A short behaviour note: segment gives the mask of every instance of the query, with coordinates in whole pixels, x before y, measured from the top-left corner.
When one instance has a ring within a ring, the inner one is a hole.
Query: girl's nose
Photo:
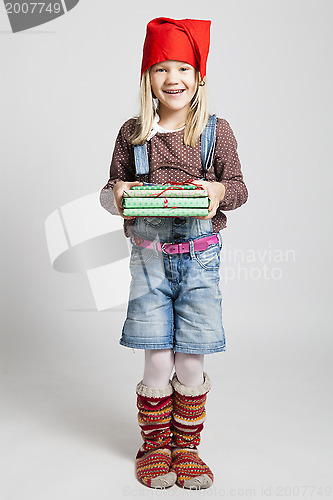
[[[170,72],[167,72],[166,83],[174,85],[179,83],[179,78],[176,72],[172,71],[168,71]]]

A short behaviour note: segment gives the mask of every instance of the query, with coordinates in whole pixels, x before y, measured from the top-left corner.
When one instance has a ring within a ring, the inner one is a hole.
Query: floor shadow
[[[103,383],[99,389],[95,379],[94,384],[86,380],[81,381],[75,376],[66,379],[60,371],[35,369],[33,373],[8,373],[2,380],[2,403],[13,420],[18,415],[20,420],[26,421],[29,427],[29,421],[38,422],[38,427],[59,434],[65,433],[103,448],[107,448],[115,454],[132,459],[141,444],[140,432],[137,423],[137,416],[135,389],[135,383],[131,389],[125,390],[123,386],[113,387],[111,391],[107,391]]]

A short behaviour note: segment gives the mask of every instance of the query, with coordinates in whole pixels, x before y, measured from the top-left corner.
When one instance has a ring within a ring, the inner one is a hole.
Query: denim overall
[[[126,318],[119,343],[124,346],[142,349],[172,349],[179,352],[198,354],[207,354],[224,351],[226,347],[224,330],[222,322],[222,299],[219,283],[220,254],[222,246],[222,235],[217,232],[218,242],[201,251],[194,251],[194,239],[213,234],[211,219],[203,220],[192,217],[136,217],[134,231],[137,236],[154,242],[154,248],[150,249],[140,247],[133,242],[130,260],[131,284]],[[205,174],[211,165],[215,146],[215,136],[216,116],[212,115],[201,137],[201,157]],[[149,166],[146,145],[134,147],[137,174],[149,173]],[[171,254],[159,251],[156,247],[156,242],[165,243],[178,243],[186,241],[190,243],[190,252]]]

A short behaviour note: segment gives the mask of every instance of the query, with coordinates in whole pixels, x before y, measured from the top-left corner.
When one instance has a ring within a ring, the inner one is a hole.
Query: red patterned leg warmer
[[[175,472],[170,472],[171,458],[171,431],[170,427],[173,404],[172,396],[173,388],[170,382],[167,387],[155,388],[144,385],[141,381],[136,387],[138,415],[138,420],[144,442],[138,451],[136,457],[136,470],[139,481],[149,487],[156,488],[166,488],[175,484],[177,476]]]
[[[205,372],[203,384],[197,387],[187,387],[180,383],[175,372],[172,379],[172,383],[174,390],[173,407],[171,427],[173,433],[172,448],[172,462],[170,470],[177,474],[177,484],[185,488],[194,489],[208,488],[213,484],[214,476],[210,469],[203,461],[198,454],[197,448],[200,442],[200,434],[202,430],[206,415],[205,408],[206,396],[211,387],[210,379]]]

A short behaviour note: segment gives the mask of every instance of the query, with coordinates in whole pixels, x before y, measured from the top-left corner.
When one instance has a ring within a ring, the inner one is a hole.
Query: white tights
[[[179,382],[187,387],[196,387],[204,383],[203,374],[204,354],[191,354],[179,352],[174,353],[172,349],[158,349],[154,350],[145,350],[145,362],[142,384],[152,387],[164,387],[168,385],[174,366]]]

